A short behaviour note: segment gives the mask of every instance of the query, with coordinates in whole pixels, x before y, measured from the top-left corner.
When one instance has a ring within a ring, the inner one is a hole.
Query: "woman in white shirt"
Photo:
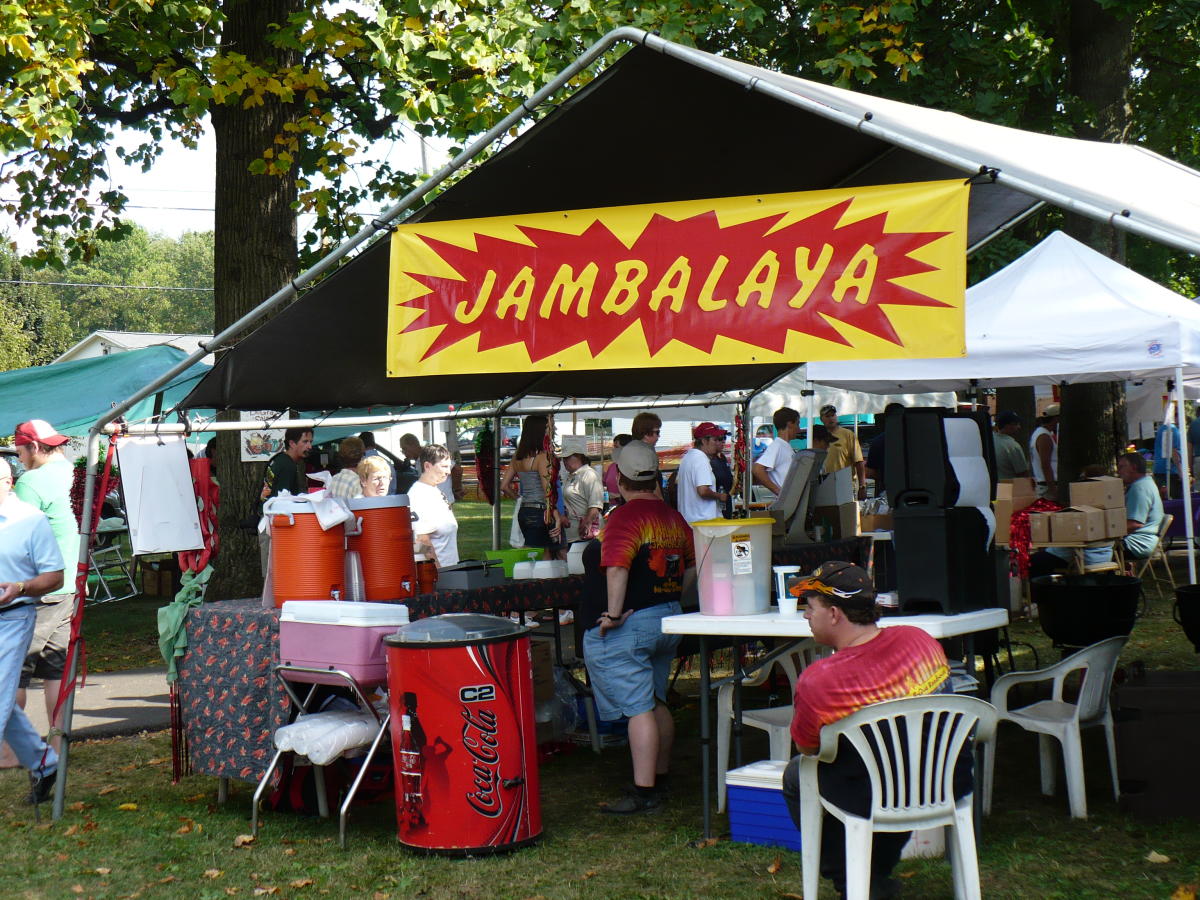
[[[414,520],[412,525],[415,541],[415,551],[433,559],[439,567],[451,566],[459,562],[457,543],[458,524],[449,504],[439,486],[449,477],[453,464],[449,451],[443,445],[431,444],[422,448],[417,463],[421,473],[418,479],[409,489],[408,495],[410,508]]]

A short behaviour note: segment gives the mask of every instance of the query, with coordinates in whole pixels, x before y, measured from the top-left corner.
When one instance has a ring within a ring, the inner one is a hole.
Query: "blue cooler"
[[[727,805],[732,841],[785,848],[796,851],[801,849],[800,834],[789,815],[782,793],[782,781],[787,762],[770,760],[756,762],[727,772]]]

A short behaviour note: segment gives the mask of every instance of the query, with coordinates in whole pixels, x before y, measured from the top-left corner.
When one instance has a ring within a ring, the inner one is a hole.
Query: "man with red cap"
[[[693,428],[694,445],[682,458],[676,477],[677,505],[679,512],[689,524],[699,521],[721,518],[723,506],[729,494],[716,490],[711,458],[722,451],[727,432],[712,422],[703,422]]]
[[[52,720],[68,649],[74,604],[76,566],[80,546],[78,528],[70,497],[74,471],[63,450],[70,438],[58,433],[47,421],[35,419],[17,425],[13,436],[18,458],[27,471],[16,482],[13,491],[17,497],[44,513],[49,521],[64,562],[65,572],[64,583],[57,591],[39,598],[34,635],[21,674],[17,702],[24,709],[26,701],[26,690],[32,677],[41,677],[48,722]],[[61,742],[55,734],[50,740],[57,751]]]

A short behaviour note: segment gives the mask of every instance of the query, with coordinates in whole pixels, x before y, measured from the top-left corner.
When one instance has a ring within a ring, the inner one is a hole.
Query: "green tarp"
[[[83,436],[102,414],[149,384],[186,358],[188,354],[173,346],[159,345],[94,358],[64,362],[0,373],[0,433],[10,434],[17,423],[34,418],[47,419],[60,433]],[[182,399],[212,367],[198,362],[176,377],[163,393],[162,409],[169,409]],[[152,395],[134,406],[125,417],[129,422],[148,418],[154,413],[155,399]]]

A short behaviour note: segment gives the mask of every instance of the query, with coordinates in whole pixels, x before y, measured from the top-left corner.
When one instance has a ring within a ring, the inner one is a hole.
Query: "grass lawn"
[[[19,801],[28,788],[22,771],[0,771],[0,825],[9,845],[3,877],[3,897],[182,898],[204,900],[234,896],[405,898],[774,898],[800,894],[799,854],[723,841],[696,847],[700,831],[697,677],[693,671],[680,678],[674,797],[666,811],[628,821],[600,815],[596,803],[614,796],[629,779],[628,750],[611,748],[598,757],[583,749],[552,757],[541,765],[544,840],[534,848],[495,858],[468,860],[420,857],[397,847],[391,801],[358,810],[352,818],[348,852],[337,848],[336,823],[267,811],[259,840],[238,849],[237,837],[248,833],[251,785],[236,784],[228,804],[216,805],[215,780],[197,775],[171,786],[169,737],[165,732],[75,745],[67,812],[60,824],[39,823]],[[984,896],[999,898],[1190,898],[1200,880],[1200,820],[1148,824],[1122,815],[1106,789],[1109,774],[1101,734],[1084,733],[1090,819],[1070,820],[1063,791],[1048,799],[1039,792],[1036,738],[1010,725],[1000,728],[995,813],[983,822],[979,855]],[[153,611],[161,601],[139,599],[91,607],[85,620],[93,669],[124,668],[156,662]],[[1141,659],[1151,669],[1196,669],[1198,657],[1171,618],[1169,601],[1152,596],[1148,611],[1138,622],[1122,657],[1123,667]],[[950,871],[943,861],[911,861],[897,869],[908,898],[951,897]],[[484,504],[459,509],[464,556],[486,546],[491,527]],[[1043,665],[1059,658],[1035,622],[1016,621],[1012,639],[1033,644]],[[766,757],[766,737],[750,728],[745,758]],[[1033,668],[1032,652],[1017,646],[1017,668]],[[748,698],[748,705],[770,702],[762,693]],[[718,833],[728,828],[724,816],[713,819]]]

